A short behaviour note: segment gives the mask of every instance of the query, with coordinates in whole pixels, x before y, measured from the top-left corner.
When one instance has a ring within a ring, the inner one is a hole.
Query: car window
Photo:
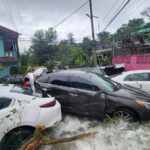
[[[70,86],[74,88],[77,88],[91,91],[99,91],[99,88],[88,81],[79,77],[72,76],[70,79]]]
[[[48,83],[56,85],[65,86],[69,87],[69,80],[68,76],[64,75],[57,75],[53,76],[48,79]]]
[[[119,84],[112,81],[108,78],[104,77],[104,76],[99,74],[87,73],[88,74],[84,74],[84,78],[85,78],[94,83],[97,85],[100,85],[102,89],[103,88],[104,88],[110,91],[114,91],[119,89],[120,85]]]
[[[0,98],[0,109],[1,109],[5,108],[9,106],[12,100],[8,98]]]
[[[150,73],[139,73],[135,74],[129,75],[123,80],[126,81],[150,81]]]

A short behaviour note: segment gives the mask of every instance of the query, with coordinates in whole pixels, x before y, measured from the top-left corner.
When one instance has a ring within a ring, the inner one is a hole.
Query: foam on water
[[[66,116],[62,122],[55,128],[51,131],[50,130],[49,136],[58,137],[65,137],[79,134],[87,132],[91,132],[96,131],[97,133],[94,137],[86,139],[87,140],[79,140],[72,142],[65,143],[61,144],[57,144],[52,146],[44,146],[40,149],[43,150],[150,150],[150,123],[143,124],[135,123],[128,123],[121,121],[115,121],[104,123],[98,122],[100,121],[91,120],[70,116]]]

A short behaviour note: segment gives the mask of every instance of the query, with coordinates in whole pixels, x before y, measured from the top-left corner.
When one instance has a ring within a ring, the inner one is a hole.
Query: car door
[[[82,77],[71,76],[70,79],[70,85],[69,102],[70,111],[74,112],[75,113],[91,116],[99,116],[97,117],[102,118],[104,117],[105,101],[100,99],[100,89],[96,86],[90,82],[85,79],[81,78]]]
[[[66,107],[67,105],[68,100],[69,96],[69,79],[67,75],[64,75],[60,74],[58,75],[54,75],[49,77],[48,79],[48,83],[44,84],[44,86],[47,90],[47,93],[54,97],[61,103],[62,107]]]
[[[126,76],[125,80],[124,78],[124,83],[127,84],[128,84],[137,88],[145,91],[150,92],[150,73],[146,72],[142,73],[137,73]]]

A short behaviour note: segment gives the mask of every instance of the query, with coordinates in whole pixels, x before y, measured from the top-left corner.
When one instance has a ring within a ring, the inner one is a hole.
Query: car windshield
[[[112,81],[109,79],[103,76],[98,74],[88,73],[84,75],[84,77],[95,83],[100,85],[109,91],[115,91],[119,89],[120,85],[121,84],[115,83],[117,82]]]

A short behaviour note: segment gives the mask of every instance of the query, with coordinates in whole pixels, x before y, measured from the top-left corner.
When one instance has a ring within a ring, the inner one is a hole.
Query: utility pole
[[[89,0],[90,13],[91,27],[92,33],[92,37],[93,43],[92,48],[94,61],[94,65],[97,66],[97,60],[96,56],[95,43],[95,37],[94,28],[93,17],[92,4],[92,0]]]

